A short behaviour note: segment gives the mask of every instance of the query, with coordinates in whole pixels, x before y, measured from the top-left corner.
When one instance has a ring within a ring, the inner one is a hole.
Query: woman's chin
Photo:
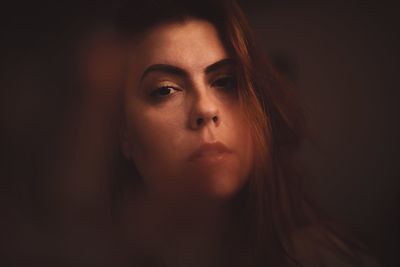
[[[199,179],[201,183],[196,183],[193,188],[193,196],[197,195],[197,197],[212,201],[228,201],[235,197],[235,196],[243,187],[247,179],[240,177],[234,176],[230,174],[223,175],[214,175],[204,176]]]
[[[212,195],[224,197],[225,196],[229,197],[233,194],[238,191],[247,179],[245,173],[247,173],[247,166],[241,162],[235,154],[225,154],[221,155],[203,157],[191,162],[184,167],[184,173],[181,175],[187,179],[186,183],[191,183],[194,187],[209,193],[212,197]]]

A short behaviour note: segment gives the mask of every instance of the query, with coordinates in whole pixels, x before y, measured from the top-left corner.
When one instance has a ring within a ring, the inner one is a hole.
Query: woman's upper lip
[[[227,153],[232,153],[233,151],[231,150],[221,142],[215,142],[211,143],[205,143],[199,146],[189,157],[189,161],[193,161],[197,158],[209,155],[213,155]]]

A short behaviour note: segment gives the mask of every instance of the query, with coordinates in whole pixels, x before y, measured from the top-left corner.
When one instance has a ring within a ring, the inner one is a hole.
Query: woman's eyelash
[[[218,88],[230,90],[236,88],[236,80],[234,76],[232,75],[228,75],[226,76],[222,76],[216,79],[211,82],[211,86]],[[181,90],[174,85],[161,85],[151,92],[150,95],[153,98],[159,99],[161,98],[165,98],[174,94]]]
[[[234,89],[236,86],[236,80],[234,76],[225,76],[218,78],[212,82],[212,86],[220,88],[229,89]]]
[[[175,93],[179,90],[178,89],[172,86],[171,86],[165,85],[167,86],[161,86],[156,89],[153,91],[152,91],[150,95],[153,97],[158,98],[163,98]]]

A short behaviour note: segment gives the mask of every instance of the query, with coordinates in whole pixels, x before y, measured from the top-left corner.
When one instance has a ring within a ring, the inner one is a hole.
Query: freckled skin
[[[195,19],[187,19],[183,22],[172,22],[159,25],[152,28],[137,40],[132,41],[130,45],[129,64],[124,89],[125,121],[123,127],[121,142],[125,156],[134,162],[144,181],[146,192],[160,198],[167,197],[186,200],[195,199],[209,199],[228,200],[243,187],[248,178],[251,168],[252,156],[252,147],[248,126],[235,91],[241,88],[225,90],[214,85],[213,80],[233,73],[233,67],[224,67],[214,72],[206,73],[205,69],[214,63],[229,57],[214,26],[206,21]],[[220,141],[234,152],[218,163],[212,163],[201,161],[189,162],[188,158],[202,143]],[[185,71],[186,77],[160,71],[151,72],[142,79],[142,75],[146,68],[154,64],[169,64]],[[175,89],[167,89],[166,96],[154,95],[154,91],[161,86],[170,86]],[[204,119],[201,125],[197,124],[199,118]],[[218,117],[217,123],[209,118]]]

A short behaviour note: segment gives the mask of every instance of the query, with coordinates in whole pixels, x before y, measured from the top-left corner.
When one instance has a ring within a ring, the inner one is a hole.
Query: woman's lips
[[[227,148],[223,143],[219,142],[215,142],[213,143],[204,143],[191,154],[188,159],[190,161],[204,160],[213,161],[219,161],[226,157],[227,155],[232,153],[233,151]]]

